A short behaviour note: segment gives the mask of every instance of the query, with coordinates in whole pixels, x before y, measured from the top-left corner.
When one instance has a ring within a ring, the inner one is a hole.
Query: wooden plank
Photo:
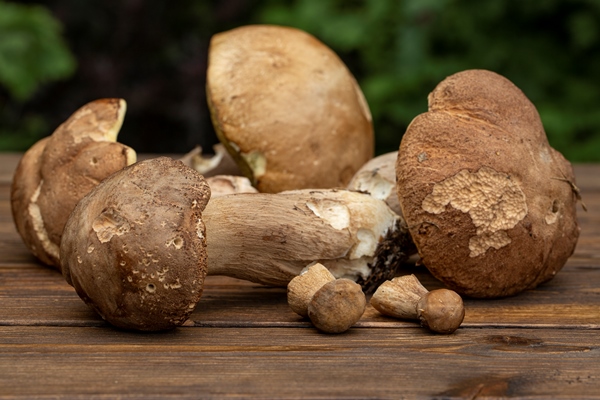
[[[491,300],[465,299],[466,314],[462,327],[554,327],[592,329],[600,328],[600,289],[596,286],[600,279],[600,268],[566,267],[554,280],[538,288],[513,297]],[[32,264],[28,269],[22,266],[12,268],[7,266],[0,268],[0,301],[2,305],[0,316],[0,325],[27,326],[43,325],[48,326],[103,326],[104,322],[85,305],[58,272],[49,268]],[[202,298],[188,324],[218,327],[292,327],[311,326],[308,322],[292,312],[287,305],[286,289],[267,287],[226,277],[207,277]],[[385,317],[369,306],[357,326],[368,327],[414,327],[416,323]],[[414,269],[406,272],[414,272],[429,289],[441,286],[427,271]]]
[[[508,327],[516,326],[555,327],[559,326],[578,327],[583,329],[594,328],[600,324],[600,290],[596,288],[600,278],[600,206],[600,192],[585,192],[591,201],[589,211],[579,213],[582,232],[576,252],[562,271],[551,282],[517,296],[498,300],[480,300],[466,299],[465,327],[489,326]],[[8,209],[8,192],[6,186],[0,185],[0,219],[0,253],[0,297],[3,307],[0,317],[0,325],[103,326],[102,321],[81,302],[72,288],[63,281],[62,276],[53,270],[36,263],[21,241],[10,218],[5,216]],[[286,304],[285,289],[264,287],[229,278],[209,277],[203,297],[191,319],[198,326],[304,326],[309,324],[290,311]],[[359,326],[409,327],[415,324],[383,317],[369,307]],[[430,290],[442,286],[422,268],[407,268],[403,273],[415,273]]]
[[[499,397],[581,398],[600,396],[600,336],[596,331],[514,329],[467,329],[448,336],[430,334],[418,329],[386,329],[358,328],[341,335],[325,335],[310,329],[259,329],[181,328],[168,333],[144,335],[99,328],[0,327],[0,398],[22,397],[27,398],[61,396],[139,398],[169,397],[190,398],[230,397],[295,398],[376,398],[452,397],[471,398],[488,396]]]

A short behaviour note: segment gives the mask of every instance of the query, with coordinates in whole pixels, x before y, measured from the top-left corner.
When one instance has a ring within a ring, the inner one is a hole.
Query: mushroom
[[[346,188],[367,193],[374,197],[385,201],[392,210],[400,216],[402,213],[398,198],[396,187],[396,173],[395,166],[398,155],[398,151],[382,154],[370,160],[361,167],[355,174],[349,183]]]
[[[342,278],[324,284],[320,289],[316,291],[308,305],[308,316],[315,327],[321,331],[327,333],[341,333],[346,331],[362,317],[366,307],[366,298],[360,286],[355,282],[351,280]]]
[[[216,176],[207,177],[206,180],[211,189],[211,197],[213,198],[231,194],[242,193],[256,193],[258,192],[251,184],[248,178],[242,176],[224,175],[214,175]]]
[[[207,76],[207,97],[213,123],[218,137],[238,164],[243,174],[249,178],[259,191],[273,193],[292,189],[345,187],[355,172],[374,155],[374,139],[371,115],[363,95],[354,77],[336,54],[316,38],[300,30],[286,27],[262,25],[253,25],[238,28],[213,36],[210,43]]]
[[[193,168],[206,178],[219,175],[238,176],[242,174],[236,163],[227,151],[223,145],[219,143],[213,146],[213,154],[203,154],[203,149],[199,146],[197,146],[179,159],[184,163],[184,164]]]
[[[366,298],[360,285],[348,279],[337,279],[321,263],[313,263],[304,269],[301,273],[290,281],[287,287],[288,304],[293,311],[302,317],[308,317],[316,328],[327,333],[341,333],[347,330],[360,319],[366,309]]]
[[[319,263],[312,263],[300,272],[300,274],[292,279],[287,286],[287,297],[290,308],[297,314],[303,317],[308,317],[308,306],[313,296],[323,285],[336,279],[326,267]]]
[[[428,97],[429,111],[416,117],[411,123],[401,141],[396,169],[398,198],[423,264],[448,287],[464,295],[482,298],[509,296],[534,287],[551,279],[562,267],[573,252],[579,235],[576,213],[576,203],[579,197],[572,166],[563,156],[549,145],[539,115],[534,106],[520,90],[507,79],[493,72],[482,70],[468,70],[448,77],[438,85]]]
[[[23,155],[16,169],[11,186],[11,198],[12,214],[17,230],[28,248],[41,262],[59,268],[59,248],[62,232],[69,215],[79,200],[102,180],[111,174],[135,162],[136,155],[134,150],[115,141],[125,116],[126,104],[123,99],[101,99],[89,103],[80,108],[55,130],[51,136],[42,139],[35,144]]]
[[[336,278],[348,278],[361,284],[366,292],[370,293],[384,280],[395,276],[398,269],[414,249],[402,218],[391,211],[384,201],[376,199],[367,194],[343,190],[326,189],[320,190],[305,189],[278,193],[233,194],[211,199],[202,215],[208,231],[207,242],[210,275],[225,275],[262,284],[284,287],[309,264],[316,261],[328,268]]]
[[[418,280],[414,275],[404,275],[382,283],[377,289],[370,300],[370,304],[382,314],[396,318],[420,320],[422,326],[427,328],[434,332],[446,334],[452,333],[461,325],[465,313],[462,299],[456,292],[446,289],[437,289],[429,292]]]
[[[74,286],[79,296],[111,324],[123,328],[143,330],[163,330],[183,323],[199,299],[202,289],[206,258],[209,274],[230,276],[268,285],[285,286],[311,261],[316,260],[327,266],[334,276],[355,280],[367,290],[372,290],[383,280],[395,275],[398,268],[407,257],[402,244],[409,234],[402,219],[390,210],[385,203],[366,194],[342,190],[302,190],[271,194],[236,194],[213,198],[207,205],[209,186],[200,174],[178,161],[162,158],[138,163],[107,178],[78,203],[65,228],[61,246],[61,264],[65,279]]]
[[[139,162],[116,173],[104,180],[78,203],[66,224],[60,248],[60,258],[64,277],[86,303],[108,322],[120,328],[147,331],[166,330],[183,324],[194,310],[201,296],[207,265],[205,225],[202,220],[202,212],[210,196],[209,186],[200,174],[178,161],[164,157]]]

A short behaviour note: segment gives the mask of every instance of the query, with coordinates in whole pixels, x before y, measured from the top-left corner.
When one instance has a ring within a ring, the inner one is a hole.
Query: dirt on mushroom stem
[[[211,199],[203,214],[208,234],[209,275],[226,275],[263,284],[284,287],[308,265],[313,262],[323,263],[337,278],[348,278],[359,282],[368,294],[383,280],[395,275],[402,264],[413,251],[408,231],[401,218],[390,210],[383,200],[375,199],[366,194],[344,190],[299,190],[273,194],[237,194]]]

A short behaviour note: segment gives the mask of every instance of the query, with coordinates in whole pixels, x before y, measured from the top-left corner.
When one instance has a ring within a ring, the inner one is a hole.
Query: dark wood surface
[[[287,308],[285,289],[266,287],[226,277],[207,277],[202,299],[187,325],[165,333],[144,334],[115,330],[91,311],[57,272],[36,262],[25,248],[15,230],[10,212],[9,189],[13,169],[20,155],[4,154],[0,156],[0,399],[113,398],[131,399],[176,398],[481,398],[508,397],[531,398],[600,398],[600,165],[576,165],[577,178],[588,212],[579,211],[581,236],[575,253],[554,280],[538,288],[510,298],[494,300],[465,299],[466,315],[462,327],[452,335],[434,335],[414,323],[382,317],[371,307],[355,327],[341,335],[323,335]],[[423,269],[412,267],[405,272],[415,273],[430,290],[441,286]]]

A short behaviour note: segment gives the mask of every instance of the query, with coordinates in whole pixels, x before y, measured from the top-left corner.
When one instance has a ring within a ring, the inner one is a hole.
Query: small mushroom
[[[303,317],[308,317],[308,306],[315,293],[325,284],[336,279],[326,267],[319,263],[313,263],[306,268],[297,276],[290,281],[287,286],[287,294],[288,304],[295,313]]]
[[[366,307],[366,297],[362,290],[360,285],[351,280],[341,278],[324,284],[320,289],[316,291],[308,305],[308,316],[315,327],[321,331],[327,333],[341,333],[346,331],[360,319],[364,312]]]
[[[422,326],[427,328],[434,332],[446,334],[453,333],[461,324],[464,318],[464,307],[462,299],[456,292],[446,289],[437,289],[429,292],[418,280],[413,274],[397,277],[382,283],[372,296],[370,304],[382,314],[396,318],[420,320]]]
[[[399,215],[402,215],[396,188],[396,172],[395,167],[398,155],[397,151],[380,155],[370,160],[361,167],[355,174],[349,183],[346,188],[367,193],[374,197],[385,201],[392,210]]]
[[[294,28],[253,24],[214,35],[210,43],[207,76],[207,97],[213,123],[218,137],[238,164],[242,172],[260,192],[274,193],[292,189],[345,187],[356,171],[373,156],[374,138],[371,114],[365,99],[355,79],[339,57],[328,47],[309,34]]]
[[[17,230],[28,248],[41,262],[59,268],[59,247],[64,226],[71,212],[79,200],[101,181],[113,173],[135,162],[136,155],[134,150],[115,141],[125,116],[126,104],[123,99],[100,99],[84,105],[55,130],[51,136],[42,139],[32,146],[23,156],[16,169],[11,186],[11,200],[12,214]]]
[[[576,215],[576,203],[580,198],[571,164],[548,143],[540,117],[535,107],[513,83],[498,74],[483,70],[469,70],[452,75],[440,83],[428,97],[429,111],[416,117],[411,123],[402,139],[396,164],[398,198],[422,262],[435,277],[460,294],[481,298],[503,297],[516,294],[550,280],[564,265],[575,249],[579,233]]]
[[[64,277],[86,303],[108,322],[120,328],[147,331],[167,330],[183,324],[194,310],[201,296],[207,265],[205,225],[202,220],[202,212],[210,196],[210,188],[201,175],[181,162],[163,157],[139,162],[116,173],[104,180],[78,203],[66,224],[60,248],[60,258]]]

